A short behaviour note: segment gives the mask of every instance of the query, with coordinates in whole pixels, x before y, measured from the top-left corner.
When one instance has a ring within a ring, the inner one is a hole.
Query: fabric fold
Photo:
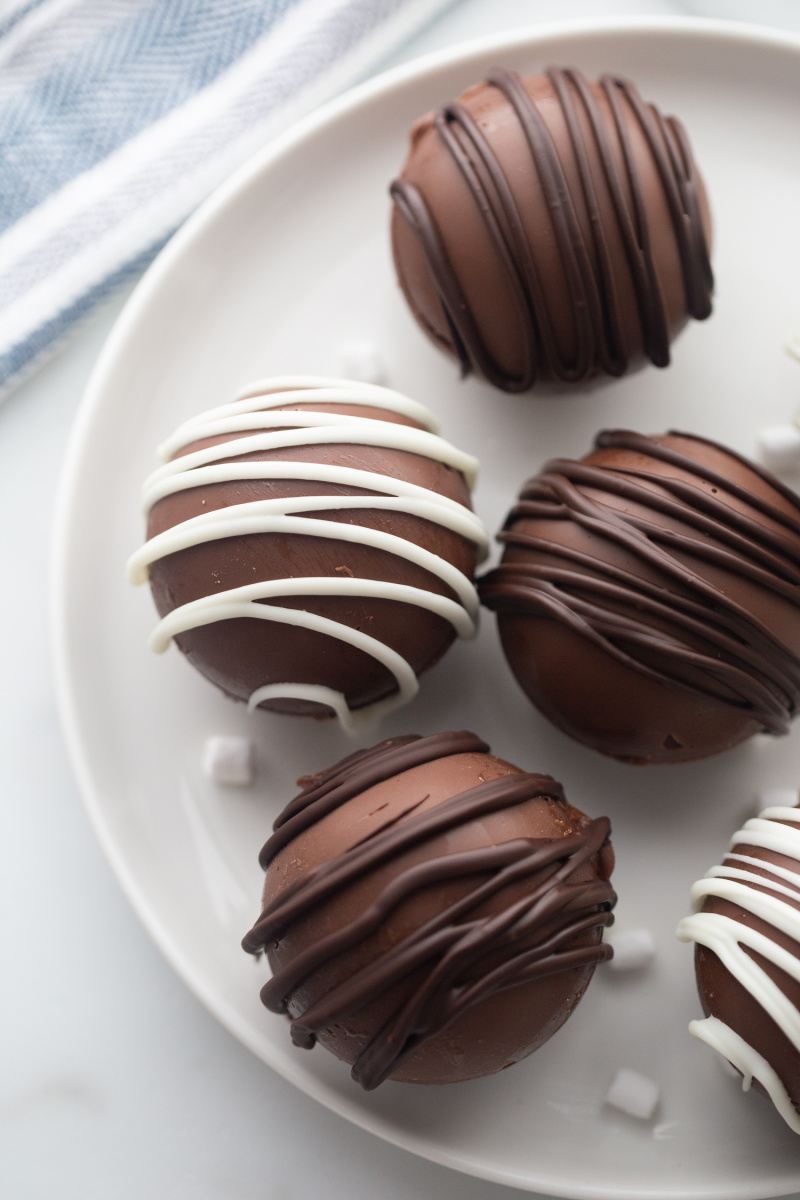
[[[8,391],[37,365],[100,300],[146,265],[182,221],[242,162],[292,122],[363,77],[453,0],[225,0],[35,0],[18,8],[0,27],[0,142],[3,170],[0,200],[0,392]]]

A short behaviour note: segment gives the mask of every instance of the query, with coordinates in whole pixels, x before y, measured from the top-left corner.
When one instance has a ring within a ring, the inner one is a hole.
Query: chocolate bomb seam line
[[[800,1051],[800,1013],[783,991],[742,946],[749,947],[800,982],[800,960],[765,935],[719,913],[700,912],[705,897],[716,897],[733,903],[793,938],[800,948],[800,895],[788,893],[790,904],[775,892],[786,891],[755,872],[725,865],[730,857],[738,861],[746,860],[770,872],[789,873],[767,861],[734,853],[727,855],[721,866],[712,868],[691,890],[692,914],[680,921],[676,931],[678,939],[707,947],[754,998],[796,1048]],[[764,1087],[773,1103],[794,1131],[800,1133],[800,1117],[775,1069],[737,1033],[719,1018],[713,1016],[691,1022],[689,1028],[693,1036],[717,1049],[742,1073],[745,1090],[754,1077]],[[800,831],[796,826],[800,816],[797,808],[770,807],[746,823],[731,839],[731,847],[741,844],[768,849],[799,862],[795,880],[800,884]],[[771,894],[760,889],[771,888]]]
[[[617,898],[607,881],[568,884],[577,867],[599,852],[609,835],[609,822],[603,817],[575,834],[537,844],[526,838],[457,856],[446,855],[409,871],[388,885],[372,907],[402,902],[403,893],[452,876],[456,856],[467,876],[478,874],[478,886],[385,953],[380,962],[357,973],[291,1022],[294,1042],[309,1048],[315,1043],[315,1030],[364,1003],[431,957],[446,951],[424,983],[374,1037],[353,1066],[353,1076],[367,1091],[377,1086],[407,1054],[448,1026],[462,1012],[489,994],[553,972],[593,964],[611,955],[608,947],[600,943],[560,953],[558,948],[586,930],[611,923],[610,909]],[[287,926],[376,865],[474,816],[541,796],[563,803],[563,790],[551,778],[535,775],[510,775],[476,786],[398,824],[394,819],[368,838],[303,875],[268,905],[242,944],[249,953],[258,953]],[[306,974],[363,933],[376,916],[371,909],[348,928],[328,938],[266,984],[261,997],[268,1006],[285,1012],[287,987],[297,986],[296,974]],[[494,915],[464,926],[452,923],[520,875],[545,871],[554,865],[535,892]],[[516,944],[538,921],[544,929],[544,940],[501,963],[481,983],[470,976],[478,960]],[[395,746],[385,744],[391,775],[400,774],[398,758],[438,757],[450,734]],[[459,753],[471,735],[456,735],[449,753]],[[336,790],[336,775],[323,783],[322,792]],[[350,769],[357,773],[363,759],[350,756]],[[373,776],[381,753],[369,755]],[[486,882],[485,871],[500,866],[500,872]]]
[[[477,462],[433,433],[437,422],[418,403],[388,389],[337,380],[318,380],[316,388],[306,376],[285,376],[265,386],[250,384],[240,399],[189,420],[159,449],[163,458],[201,439],[237,432],[247,435],[177,457],[153,473],[144,484],[145,508],[176,491],[217,481],[260,478],[305,478],[340,486],[386,489],[388,495],[292,497],[230,505],[185,520],[150,539],[129,559],[128,574],[133,582],[145,582],[149,566],[162,557],[208,541],[241,535],[274,533],[325,538],[367,546],[404,558],[438,577],[456,598],[409,585],[362,578],[320,577],[266,581],[200,597],[173,610],[159,622],[151,638],[151,647],[161,653],[176,634],[224,619],[253,618],[298,626],[339,639],[373,657],[394,677],[395,691],[384,699],[353,712],[343,693],[327,686],[286,681],[255,688],[248,701],[250,709],[269,699],[291,697],[314,701],[332,708],[344,729],[351,731],[409,701],[420,688],[415,672],[406,659],[379,640],[342,623],[305,611],[263,602],[287,595],[369,597],[416,605],[445,618],[462,638],[476,635],[479,606],[474,584],[451,563],[405,538],[357,524],[349,524],[297,514],[354,510],[399,512],[429,520],[464,537],[485,553],[486,537],[482,523],[467,507],[425,488],[374,473],[327,463],[315,472],[314,464],[270,463],[218,463],[218,459],[287,447],[336,443],[370,445],[422,454],[458,471],[469,481],[474,480]],[[427,425],[421,430],[370,418],[312,411],[267,412],[282,405],[341,403],[379,407],[386,392],[386,408]],[[249,436],[248,431],[262,428],[280,431]]]
[[[650,242],[649,225],[629,130],[621,110],[620,93],[628,103],[652,155],[665,196],[680,262],[688,314],[701,320],[709,316],[713,280],[700,210],[698,177],[686,135],[675,117],[667,122],[640,98],[628,80],[606,75],[600,79],[623,156],[630,203],[626,199],[603,114],[584,77],[577,71],[552,68],[547,74],[559,102],[577,167],[589,222],[592,256],[550,131],[517,74],[498,67],[486,81],[502,91],[519,120],[545,198],[570,295],[577,346],[577,361],[570,366],[560,357],[536,264],[512,190],[490,145],[465,107],[454,103],[438,111],[433,125],[464,179],[508,279],[522,330],[525,360],[521,376],[515,379],[494,362],[477,328],[434,219],[419,188],[404,179],[394,180],[389,192],[420,246],[435,284],[463,375],[475,368],[492,383],[508,391],[525,391],[535,383],[541,360],[562,383],[588,379],[597,364],[610,375],[622,375],[627,367],[607,243],[598,214],[597,194],[578,113],[581,106],[588,121],[609,193],[638,305],[645,353],[655,365],[666,366],[670,362],[667,322]],[[480,167],[489,175],[497,204],[482,183]]]
[[[539,611],[569,626],[639,673],[688,687],[725,702],[724,690],[729,686],[767,731],[783,734],[800,702],[800,661],[761,623],[671,555],[677,550],[715,562],[799,604],[797,587],[777,574],[766,573],[757,559],[800,581],[787,557],[797,561],[782,536],[683,482],[628,468],[621,472],[557,459],[523,488],[521,502],[512,510],[498,539],[510,546],[529,547],[584,568],[569,572],[537,564],[503,563],[478,581],[482,604],[502,613]],[[628,571],[553,542],[512,530],[515,522],[528,516],[573,521],[631,554],[690,592],[690,597],[658,588]],[[800,532],[800,524],[688,458],[649,439],[626,431],[607,431],[596,438],[597,447],[632,449],[682,468],[735,494],[782,526]],[[591,500],[572,481],[603,492],[614,493],[733,544],[740,553],[737,558],[696,538],[681,534]],[[678,647],[667,634],[653,628],[643,616],[656,596],[670,610],[669,623],[692,634],[691,619],[705,617],[703,636],[713,652],[698,661],[695,647]],[[618,640],[653,648],[659,653],[660,667],[625,652]],[[604,589],[609,603],[624,604],[625,613],[601,605],[602,580],[593,580],[590,574],[616,577],[623,592]],[[632,481],[640,477],[685,500],[680,505]],[[729,636],[734,639],[736,660],[748,663],[749,674],[721,656],[730,648]],[[684,667],[692,664],[705,673],[706,679],[687,677]],[[692,514],[686,499],[706,509],[704,514]],[[739,529],[762,539],[762,546],[740,535]]]

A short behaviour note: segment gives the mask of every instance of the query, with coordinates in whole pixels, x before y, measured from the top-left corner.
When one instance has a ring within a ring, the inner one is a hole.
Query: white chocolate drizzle
[[[693,941],[710,949],[738,982],[747,989],[800,1053],[800,1012],[784,992],[744,948],[750,948],[800,982],[800,909],[790,902],[800,903],[800,808],[769,807],[747,822],[731,839],[731,850],[722,865],[713,867],[691,889],[692,912],[679,923],[676,933],[680,941]],[[755,1078],[762,1085],[780,1114],[795,1132],[800,1133],[800,1117],[774,1067],[720,1018],[710,1017],[689,1023],[691,1034],[716,1049],[741,1072],[745,1091]],[[797,953],[790,953],[766,935],[722,914],[701,911],[704,900],[711,895],[729,901],[797,941]],[[797,872],[733,850],[739,844],[760,847],[798,862]]]
[[[160,654],[177,634],[221,620],[244,617],[290,624],[335,637],[371,655],[394,676],[397,690],[389,697],[354,711],[349,708],[343,693],[321,685],[288,682],[261,686],[249,697],[249,709],[275,697],[309,700],[329,706],[349,733],[412,699],[419,687],[413,667],[394,650],[367,634],[311,612],[260,603],[285,596],[365,596],[414,604],[446,618],[461,637],[472,638],[477,630],[479,603],[473,583],[447,560],[401,537],[380,530],[303,515],[328,511],[388,510],[417,516],[450,530],[476,544],[480,559],[487,554],[487,536],[482,522],[463,504],[412,483],[373,472],[338,465],[303,462],[218,461],[256,451],[322,444],[360,444],[415,453],[454,468],[473,486],[478,462],[439,437],[437,421],[423,406],[400,393],[373,384],[306,376],[283,376],[251,384],[233,401],[184,422],[158,449],[164,464],[150,475],[142,488],[145,513],[164,497],[189,488],[230,481],[291,479],[361,488],[380,495],[291,497],[241,503],[199,514],[149,539],[128,561],[128,575],[133,584],[146,582],[151,564],[172,553],[217,539],[269,532],[326,538],[368,546],[406,559],[439,577],[458,599],[408,585],[354,577],[307,577],[264,581],[205,596],[176,608],[159,622],[150,639],[150,647]],[[335,404],[377,408],[404,415],[424,426],[420,429],[372,418],[305,409],[275,412],[271,409],[296,405]],[[172,458],[190,443],[222,435],[225,442]]]

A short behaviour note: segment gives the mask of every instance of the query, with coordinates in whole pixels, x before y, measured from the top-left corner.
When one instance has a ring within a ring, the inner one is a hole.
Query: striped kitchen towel
[[[22,379],[101,298],[145,265],[179,224],[218,183],[269,138],[305,112],[371,72],[394,49],[453,0],[13,0],[0,8],[0,394]]]

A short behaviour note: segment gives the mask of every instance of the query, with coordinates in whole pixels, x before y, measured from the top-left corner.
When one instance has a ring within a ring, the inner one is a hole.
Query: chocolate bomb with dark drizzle
[[[700,320],[710,316],[713,279],[709,258],[710,218],[704,190],[683,125],[642,100],[632,82],[609,74],[590,84],[578,70],[552,68],[544,75],[521,79],[515,72],[497,67],[483,82],[414,126],[402,176],[390,185],[393,199],[392,245],[399,282],[415,317],[432,339],[459,361],[463,375],[473,372],[505,391],[522,392],[545,380],[575,385],[601,373],[617,377],[646,359],[663,368],[670,362],[670,343],[690,316]]]
[[[353,1077],[367,1090],[389,1078],[426,1083],[451,1082],[493,1073],[533,1051],[563,1023],[586,988],[596,963],[611,955],[600,939],[616,897],[608,881],[613,865],[607,818],[592,821],[566,802],[560,785],[547,776],[528,774],[488,754],[488,745],[466,732],[395,738],[353,755],[305,782],[305,789],[282,813],[260,857],[267,874],[264,912],[242,943],[250,954],[266,950],[274,975],[261,994],[267,1008],[292,1015],[292,1040],[307,1048],[318,1040],[353,1066]]]
[[[800,499],[765,470],[715,442],[680,432],[652,438],[623,430],[599,434],[594,452],[581,461],[556,459],[525,485],[499,536],[506,548],[501,565],[480,580],[481,601],[496,612],[505,655],[522,688],[541,711],[563,730],[603,753],[637,762],[684,761],[716,753],[757,732],[785,733],[800,701]]]

